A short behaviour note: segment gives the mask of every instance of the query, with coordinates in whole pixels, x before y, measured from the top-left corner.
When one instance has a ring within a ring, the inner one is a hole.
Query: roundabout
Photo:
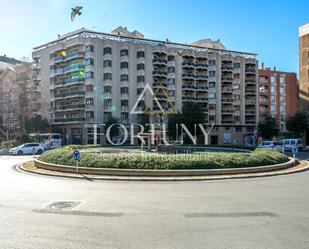
[[[86,177],[90,179],[113,180],[154,180],[159,181],[180,180],[194,180],[227,179],[245,177],[250,177],[267,176],[297,172],[307,169],[308,165],[305,163],[297,163],[291,158],[286,157],[280,153],[267,150],[262,150],[250,151],[237,149],[215,148],[190,148],[191,153],[168,154],[143,152],[133,149],[89,148],[82,148],[80,158],[77,168],[76,163],[72,157],[72,148],[63,148],[56,150],[47,152],[32,162],[20,166],[19,168],[25,171],[34,173],[47,175],[80,178]]]

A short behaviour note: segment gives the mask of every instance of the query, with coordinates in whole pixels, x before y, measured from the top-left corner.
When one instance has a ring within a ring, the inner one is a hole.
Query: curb
[[[73,166],[60,165],[48,163],[43,162],[37,159],[34,160],[34,164],[37,168],[45,170],[62,172],[65,173],[75,173],[91,175],[118,176],[133,177],[183,177],[221,175],[245,174],[252,173],[259,173],[272,171],[285,169],[295,165],[295,160],[291,158],[285,163],[266,166],[239,168],[213,169],[204,169],[182,170],[159,170],[137,169],[131,169],[109,168],[93,168],[81,167],[77,168]]]
[[[91,180],[89,181],[98,180],[103,180],[126,181],[199,181],[216,180],[239,179],[253,178],[264,177],[277,176],[303,172],[309,169],[309,161],[302,161],[296,166],[287,168],[279,170],[265,172],[255,173],[240,174],[220,175],[196,176],[192,176],[188,177],[184,176],[172,177],[171,176],[167,177],[162,176],[160,177],[127,176],[119,176],[97,175],[85,174],[69,173],[65,173],[57,171],[53,171],[35,168],[36,169],[31,169],[24,167],[24,164],[20,164],[16,166],[17,169],[24,172],[32,173],[40,175],[76,179]]]

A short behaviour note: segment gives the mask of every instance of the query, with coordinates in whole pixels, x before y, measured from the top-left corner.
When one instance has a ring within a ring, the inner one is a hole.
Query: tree
[[[293,116],[291,116],[287,119],[286,126],[287,130],[294,135],[299,136],[303,135],[306,130],[308,126],[308,117],[306,114],[302,113],[297,113]]]
[[[109,132],[109,135],[111,139],[112,141],[114,137],[119,136],[120,132],[119,131],[119,127],[116,125],[112,126]],[[106,132],[108,128],[114,124],[119,123],[119,120],[116,118],[112,116],[107,120],[107,121],[105,125],[105,132]]]
[[[173,115],[169,117],[169,123],[168,127],[169,131],[169,135],[173,138],[176,138],[176,124],[184,124],[187,128],[192,134],[195,134],[195,125],[202,124],[206,123],[205,122],[206,116],[205,118],[204,110],[202,104],[198,103],[190,102],[188,102],[184,104],[182,109],[182,113]],[[184,142],[187,143],[192,143],[191,139],[189,137],[185,136],[184,138]],[[202,131],[201,130],[197,128],[196,131],[196,135],[201,135]]]
[[[49,124],[47,120],[42,118],[40,115],[39,115],[27,120],[26,118],[25,123],[25,129],[27,133],[42,132],[48,132],[49,130]]]
[[[168,132],[170,133],[168,133],[171,139],[178,139],[176,138],[177,132],[176,133],[177,124],[183,123],[182,122],[182,115],[179,113],[171,115],[168,118]]]
[[[258,125],[258,134],[263,138],[267,139],[271,139],[279,134],[279,131],[276,126],[276,119],[271,116],[267,116],[263,118],[262,118]]]

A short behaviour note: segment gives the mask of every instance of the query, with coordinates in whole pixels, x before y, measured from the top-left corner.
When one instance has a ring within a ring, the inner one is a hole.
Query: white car
[[[17,147],[12,148],[9,150],[9,154],[14,155],[32,154],[34,153],[36,154],[40,154],[44,152],[44,146],[42,144],[38,143],[25,143],[27,144],[23,144]]]
[[[263,141],[259,143],[256,146],[256,148],[267,148],[271,149],[275,151],[282,152],[283,154],[284,150],[284,146],[281,142],[271,141]]]
[[[285,150],[292,150],[293,147],[298,147],[298,150],[301,151],[303,147],[301,140],[302,139],[283,139],[279,142],[282,142],[284,146]]]

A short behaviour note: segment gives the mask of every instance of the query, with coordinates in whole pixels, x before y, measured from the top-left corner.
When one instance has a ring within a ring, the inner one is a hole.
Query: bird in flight
[[[84,7],[80,6],[76,6],[75,8],[70,8],[72,9],[71,14],[71,21],[74,21],[75,17],[77,14],[79,15],[83,14],[79,11]]]

